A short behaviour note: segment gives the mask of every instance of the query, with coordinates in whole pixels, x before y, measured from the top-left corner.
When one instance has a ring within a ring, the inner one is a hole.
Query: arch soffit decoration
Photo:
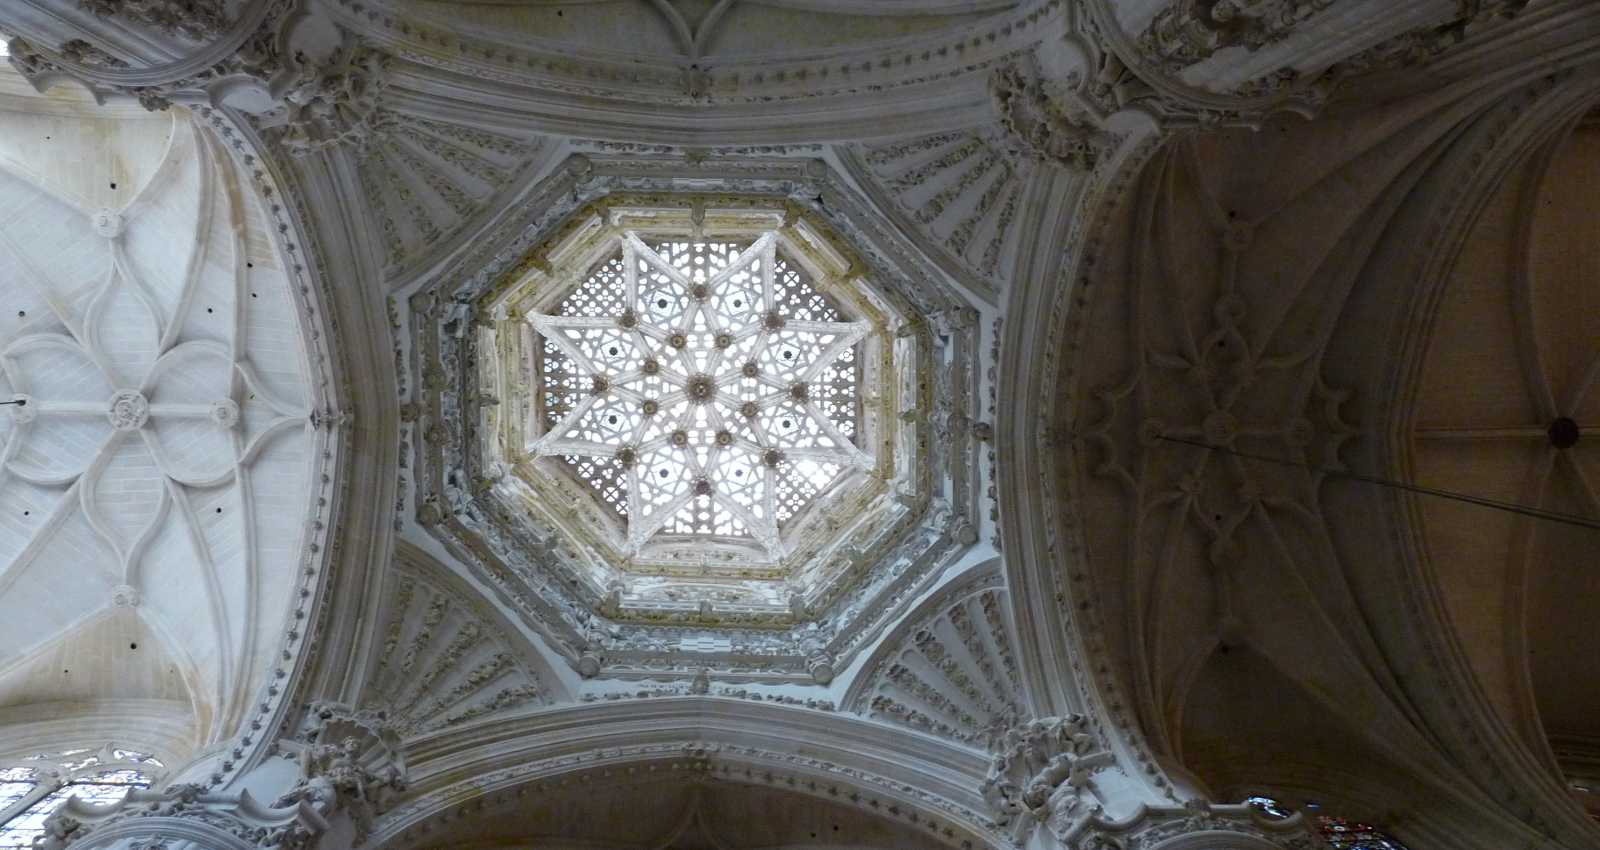
[[[560,793],[569,788],[601,789],[670,777],[692,777],[792,791],[897,821],[957,848],[995,846],[999,840],[990,813],[969,777],[981,774],[989,758],[964,747],[913,732],[889,729],[853,715],[750,700],[699,696],[645,696],[548,710],[535,717],[508,717],[418,740],[407,751],[413,787],[407,801],[383,815],[368,841],[386,847],[427,846],[461,820],[488,816],[530,794]]]

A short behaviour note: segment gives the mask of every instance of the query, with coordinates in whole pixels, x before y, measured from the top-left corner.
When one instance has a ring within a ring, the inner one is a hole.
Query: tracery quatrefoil
[[[781,526],[846,468],[870,468],[873,460],[853,442],[860,405],[855,346],[872,327],[867,321],[847,322],[779,253],[772,232],[747,243],[679,240],[648,245],[630,231],[617,252],[597,266],[550,314],[530,315],[528,321],[544,337],[541,404],[547,431],[529,447],[534,455],[563,457],[628,523],[626,549],[633,552],[656,535],[696,535],[754,539],[773,557],[782,556]]]

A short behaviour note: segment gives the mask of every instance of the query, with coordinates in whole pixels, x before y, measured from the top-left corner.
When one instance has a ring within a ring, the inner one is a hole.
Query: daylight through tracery
[[[847,468],[870,468],[873,458],[855,444],[860,395],[856,345],[871,328],[870,322],[845,322],[830,301],[812,287],[801,269],[783,260],[772,232],[748,242],[671,239],[648,244],[631,231],[616,252],[602,262],[550,313],[527,317],[545,341],[541,361],[543,433],[531,447],[532,454],[561,456],[628,524],[626,548],[633,552],[655,535],[705,535],[756,540],[772,558],[783,555],[781,528]]]

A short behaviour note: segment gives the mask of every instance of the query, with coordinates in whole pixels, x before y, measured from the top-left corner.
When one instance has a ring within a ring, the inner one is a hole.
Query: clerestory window
[[[1318,831],[1331,850],[1409,850],[1401,842],[1389,836],[1379,827],[1334,816],[1318,816],[1313,819]],[[1294,816],[1294,810],[1276,799],[1260,796],[1253,796],[1245,799],[1245,803],[1252,805],[1270,818],[1284,819]]]
[[[149,787],[163,764],[151,755],[112,746],[98,748],[81,748],[33,755],[9,764],[0,764],[0,850],[33,847],[35,839],[43,837],[45,820],[69,797],[78,797],[87,802],[101,805],[121,800],[130,790]]]
[[[783,555],[783,527],[846,470],[871,468],[874,459],[857,444],[861,406],[859,342],[872,328],[867,321],[848,321],[830,299],[815,289],[803,268],[784,257],[774,232],[743,240],[655,238],[628,230],[614,250],[581,274],[580,282],[550,310],[526,317],[544,341],[538,362],[539,410],[545,431],[531,446],[532,455],[560,457],[626,524],[625,551],[636,552],[650,539],[697,536],[754,540],[774,559]]]

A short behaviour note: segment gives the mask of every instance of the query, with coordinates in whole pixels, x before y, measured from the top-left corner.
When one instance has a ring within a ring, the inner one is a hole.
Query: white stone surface
[[[121,120],[40,100],[52,112],[0,111],[0,327],[0,398],[27,397],[0,425],[0,623],[0,706],[126,698],[173,699],[192,715],[195,744],[227,731],[258,686],[278,637],[307,512],[308,426],[300,342],[285,276],[275,256],[254,194],[230,157],[181,110]],[[132,637],[105,646],[106,629]],[[36,669],[40,657],[52,658],[49,678]]]

